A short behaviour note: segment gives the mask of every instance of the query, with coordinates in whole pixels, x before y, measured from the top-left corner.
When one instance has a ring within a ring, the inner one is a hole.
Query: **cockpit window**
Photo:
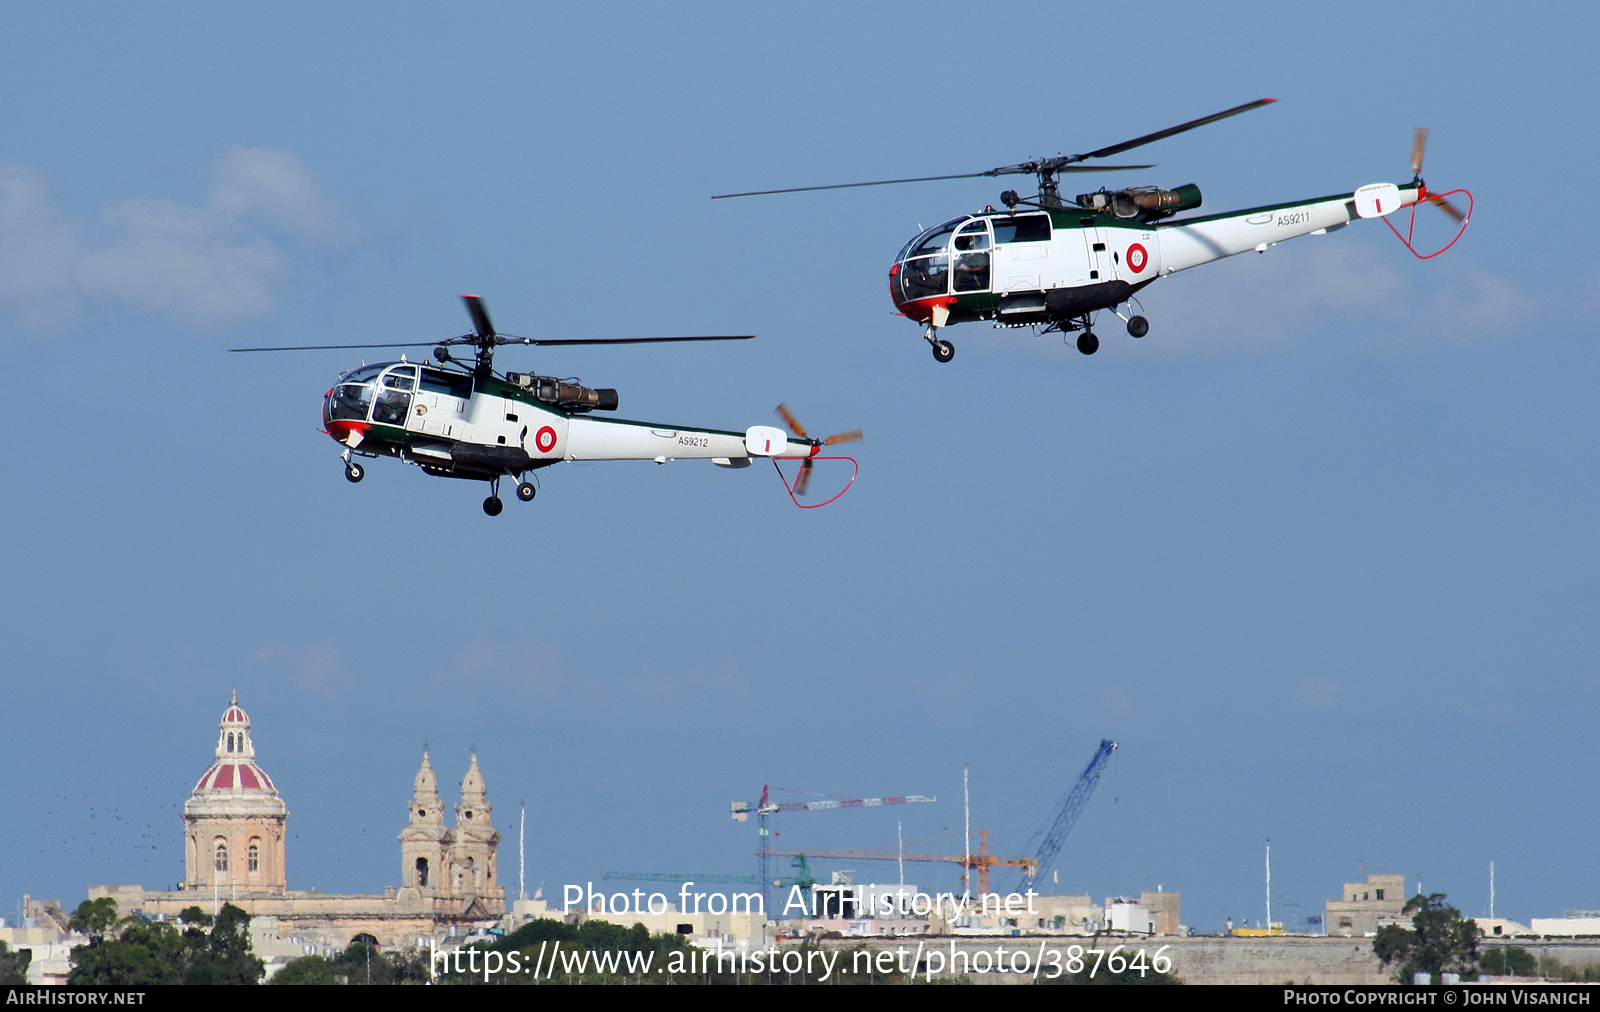
[[[366,420],[374,389],[370,384],[350,383],[346,382],[335,386],[328,399],[328,420]]]
[[[990,286],[990,242],[988,222],[984,219],[976,219],[961,227],[954,240],[955,262],[952,281],[955,292],[973,292],[986,291]]]
[[[917,241],[908,255],[915,256],[941,252],[944,248],[949,236],[964,219],[953,219],[923,233]]]
[[[405,367],[391,372],[384,377],[383,384],[386,388],[407,391],[415,390],[416,372],[415,367]]]
[[[957,252],[965,252],[989,249],[989,233],[987,220],[977,219],[961,227],[955,239],[954,247]]]
[[[996,244],[1016,242],[1046,241],[1051,237],[1050,219],[1046,213],[993,219],[994,233],[994,240]]]
[[[363,383],[372,381],[388,364],[367,365],[340,375],[341,382]]]
[[[451,396],[465,400],[471,397],[472,379],[470,375],[439,370],[426,369],[422,371],[421,386],[422,391]]]

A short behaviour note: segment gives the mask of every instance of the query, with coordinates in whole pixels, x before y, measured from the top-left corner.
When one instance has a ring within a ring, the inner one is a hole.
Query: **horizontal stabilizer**
[[[1398,187],[1388,183],[1374,183],[1357,189],[1354,194],[1354,199],[1357,215],[1362,218],[1372,218],[1383,217],[1401,208],[1402,200]]]

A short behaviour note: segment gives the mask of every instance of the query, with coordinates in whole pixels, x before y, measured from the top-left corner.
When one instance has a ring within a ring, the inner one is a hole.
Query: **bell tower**
[[[407,827],[400,832],[402,866],[401,879],[404,887],[416,887],[426,896],[447,895],[451,890],[451,846],[455,836],[444,824],[444,807],[439,795],[437,777],[431,766],[429,755],[425,749],[421,766],[415,780]]]
[[[481,903],[485,914],[503,913],[505,893],[499,882],[497,870],[497,847],[502,835],[492,826],[492,807],[487,800],[485,783],[476,756],[473,752],[470,768],[461,784],[461,800],[456,807],[455,839],[452,858],[454,895],[461,899],[475,899]]]

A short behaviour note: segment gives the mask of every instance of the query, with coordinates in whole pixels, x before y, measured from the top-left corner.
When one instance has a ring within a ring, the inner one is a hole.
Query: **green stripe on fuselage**
[[[1327,202],[1339,201],[1352,202],[1354,198],[1354,192],[1286,202],[1243,209],[1217,214],[1156,222],[1151,227],[1158,229],[1191,225],[1205,222],[1249,216]],[[1409,191],[1414,198],[1416,186],[1408,185],[1398,187],[1404,196]]]

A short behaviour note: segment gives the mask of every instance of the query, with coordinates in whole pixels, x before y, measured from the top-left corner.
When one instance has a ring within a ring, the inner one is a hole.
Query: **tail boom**
[[[1291,203],[1253,208],[1223,214],[1163,222],[1154,226],[1161,249],[1161,273],[1165,275],[1245,252],[1262,252],[1279,242],[1307,234],[1318,234],[1340,228],[1363,215],[1358,213],[1356,192]],[[1412,183],[1398,188],[1400,202],[1393,208],[1382,208],[1383,215],[1413,205],[1426,196],[1420,184]]]

